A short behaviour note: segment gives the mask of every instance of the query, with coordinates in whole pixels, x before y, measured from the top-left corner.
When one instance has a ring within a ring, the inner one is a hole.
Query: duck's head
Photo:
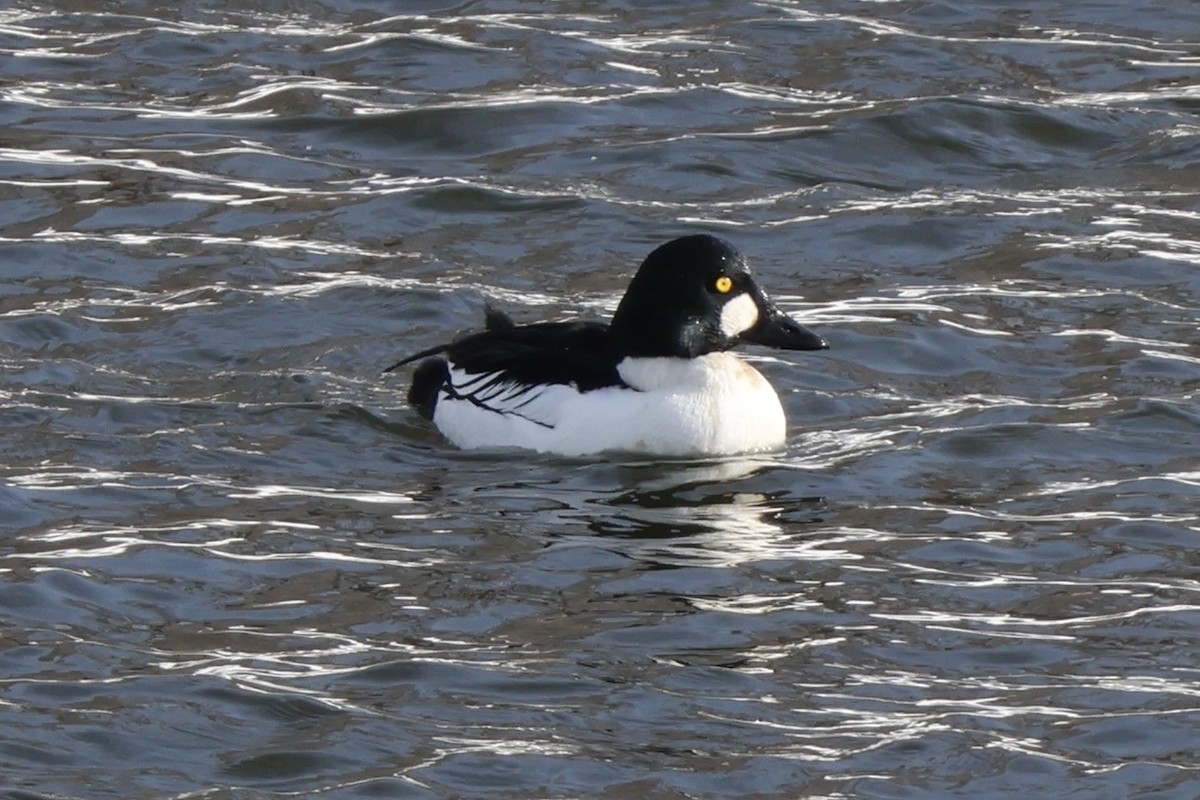
[[[790,350],[817,350],[829,347],[825,341],[784,314],[755,282],[745,258],[727,241],[704,234],[681,237],[656,248],[642,263],[613,316],[611,328],[616,349],[624,356],[693,358],[708,353],[726,350],[743,341]]]

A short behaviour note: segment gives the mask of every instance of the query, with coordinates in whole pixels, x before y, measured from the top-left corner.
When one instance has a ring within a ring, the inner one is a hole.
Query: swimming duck
[[[755,282],[746,259],[730,243],[711,235],[690,235],[662,244],[642,262],[609,323],[582,321],[517,324],[502,313],[488,308],[485,330],[404,358],[386,371],[423,359],[413,375],[407,401],[461,449],[516,447],[573,456],[619,451],[664,456],[722,455],[776,449],[785,442],[786,424],[780,400],[762,373],[727,351],[742,341],[793,351],[827,349],[827,342],[783,313]]]

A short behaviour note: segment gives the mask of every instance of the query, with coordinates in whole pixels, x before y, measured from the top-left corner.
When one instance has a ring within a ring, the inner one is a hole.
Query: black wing
[[[557,322],[516,325],[502,313],[489,310],[486,330],[462,338],[454,342],[418,352],[392,365],[386,371],[432,356],[444,354],[445,359],[431,359],[417,368],[408,400],[427,417],[431,417],[438,393],[450,377],[449,368],[481,377],[479,381],[467,381],[457,394],[481,405],[501,391],[512,397],[522,393],[522,387],[534,388],[546,384],[574,385],[583,392],[611,386],[625,386],[616,369],[619,358],[612,349],[609,325],[596,322]]]

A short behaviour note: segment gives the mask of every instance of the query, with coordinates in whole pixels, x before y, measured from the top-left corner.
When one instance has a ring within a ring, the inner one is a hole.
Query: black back
[[[618,359],[612,349],[609,326],[601,322],[551,322],[496,328],[468,336],[450,345],[445,351],[454,367],[470,373],[503,373],[507,380],[529,385],[552,384],[574,384],[582,391],[623,384],[615,370]]]
[[[473,374],[493,374],[497,377],[487,385],[509,383],[536,386],[547,384],[573,384],[581,391],[624,385],[615,368],[619,358],[612,348],[609,325],[596,322],[555,322],[515,325],[504,313],[488,309],[487,330],[466,336],[452,343],[417,353],[388,368],[387,372],[415,360],[442,353],[446,358],[429,358],[416,369],[407,399],[424,417],[432,419],[439,392],[448,381],[450,364],[455,368]]]

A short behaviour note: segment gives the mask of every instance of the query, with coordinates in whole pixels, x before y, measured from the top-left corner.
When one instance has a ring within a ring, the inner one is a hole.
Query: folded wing
[[[420,352],[393,365],[390,370],[419,359],[441,354],[445,357],[423,362],[415,373],[408,400],[430,419],[439,403],[465,403],[484,411],[521,419],[542,427],[553,427],[558,417],[557,407],[572,396],[606,387],[625,385],[618,375],[607,324],[592,322],[542,323],[527,325],[496,324],[489,315],[488,329],[445,345]]]

